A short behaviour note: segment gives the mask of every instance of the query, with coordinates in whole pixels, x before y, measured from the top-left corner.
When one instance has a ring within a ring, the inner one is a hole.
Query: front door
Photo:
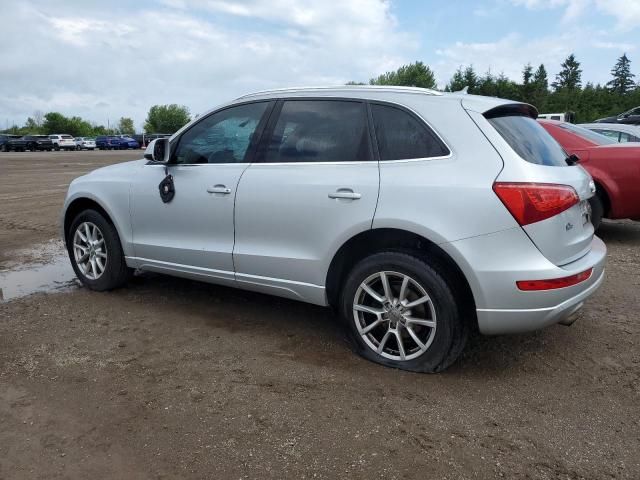
[[[131,181],[131,217],[133,229],[133,241],[137,266],[151,270],[181,272],[197,276],[234,280],[232,252],[234,243],[234,202],[239,179],[249,164],[254,150],[257,131],[263,127],[261,122],[269,106],[269,102],[257,102],[230,107],[214,113],[197,122],[172,142],[171,157],[167,170],[173,177],[175,196],[169,203],[162,203],[158,187],[165,176],[165,165],[149,163],[143,166],[139,174]]]

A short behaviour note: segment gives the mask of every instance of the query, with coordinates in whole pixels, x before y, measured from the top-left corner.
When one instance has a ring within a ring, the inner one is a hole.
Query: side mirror
[[[170,150],[169,145],[169,138],[158,138],[150,142],[146,149],[144,154],[144,158],[158,163],[168,163]]]

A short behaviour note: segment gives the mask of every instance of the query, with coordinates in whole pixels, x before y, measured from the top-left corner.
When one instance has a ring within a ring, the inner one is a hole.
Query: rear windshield
[[[487,119],[489,122],[520,157],[531,163],[549,166],[567,166],[566,159],[567,155],[560,145],[556,142],[536,120],[525,116],[502,116]]]
[[[619,143],[615,140],[614,140],[601,134],[573,124],[567,123],[563,123],[558,125],[559,127],[571,132],[598,145],[607,145]]]

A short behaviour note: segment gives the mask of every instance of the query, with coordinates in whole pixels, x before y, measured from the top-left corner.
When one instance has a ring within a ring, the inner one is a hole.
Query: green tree
[[[134,122],[133,119],[126,117],[121,117],[119,121],[117,129],[122,134],[134,134],[135,132]]]
[[[176,104],[168,105],[156,105],[152,106],[148,113],[144,126],[145,132],[150,133],[174,133],[190,121],[190,112],[186,106],[180,106]]]
[[[633,90],[635,86],[633,78],[636,76],[631,73],[630,64],[631,62],[625,52],[617,61],[611,72],[613,79],[607,83],[607,87],[613,92],[624,95]]]
[[[579,90],[581,87],[581,77],[582,71],[580,68],[580,64],[576,59],[574,54],[572,52],[561,65],[562,69],[556,76],[556,80],[552,85],[556,91],[565,89],[571,92],[575,90]]]
[[[461,65],[456,71],[450,81],[445,88],[445,91],[452,92],[460,91],[465,87],[465,83],[464,74]]]
[[[468,93],[472,94],[477,93],[476,91],[478,87],[479,81],[478,75],[476,73],[472,65],[470,65],[463,71],[463,80],[465,84],[465,87],[468,87]]]
[[[353,81],[349,81],[344,85],[353,86],[360,86],[365,85],[367,84],[363,82]]]
[[[422,62],[418,61],[411,64],[402,66],[395,71],[390,71],[370,80],[370,85],[384,85],[407,86],[435,89],[436,87],[435,77],[431,69]]]
[[[58,112],[50,112],[44,115],[44,119],[42,127],[45,134],[63,133],[67,133],[68,119],[62,114]]]
[[[532,96],[529,102],[533,105],[542,113],[543,113],[546,106],[546,102],[549,92],[548,76],[544,64],[540,64],[534,73],[532,81],[533,85]]]
[[[533,95],[535,89],[535,85],[533,81],[533,66],[529,63],[523,68],[522,77],[522,83],[519,88],[520,92],[520,99],[524,102],[528,103],[532,103]]]

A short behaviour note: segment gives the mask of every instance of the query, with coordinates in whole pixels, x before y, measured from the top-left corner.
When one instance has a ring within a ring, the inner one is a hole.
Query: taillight
[[[591,277],[593,269],[591,268],[583,272],[571,276],[553,279],[539,280],[517,281],[516,284],[519,290],[526,291],[532,291],[549,290],[563,288],[575,285],[584,281]]]
[[[519,224],[523,226],[550,218],[568,209],[579,202],[579,198],[574,188],[566,185],[539,183],[522,183],[496,182],[493,186],[494,191]]]

